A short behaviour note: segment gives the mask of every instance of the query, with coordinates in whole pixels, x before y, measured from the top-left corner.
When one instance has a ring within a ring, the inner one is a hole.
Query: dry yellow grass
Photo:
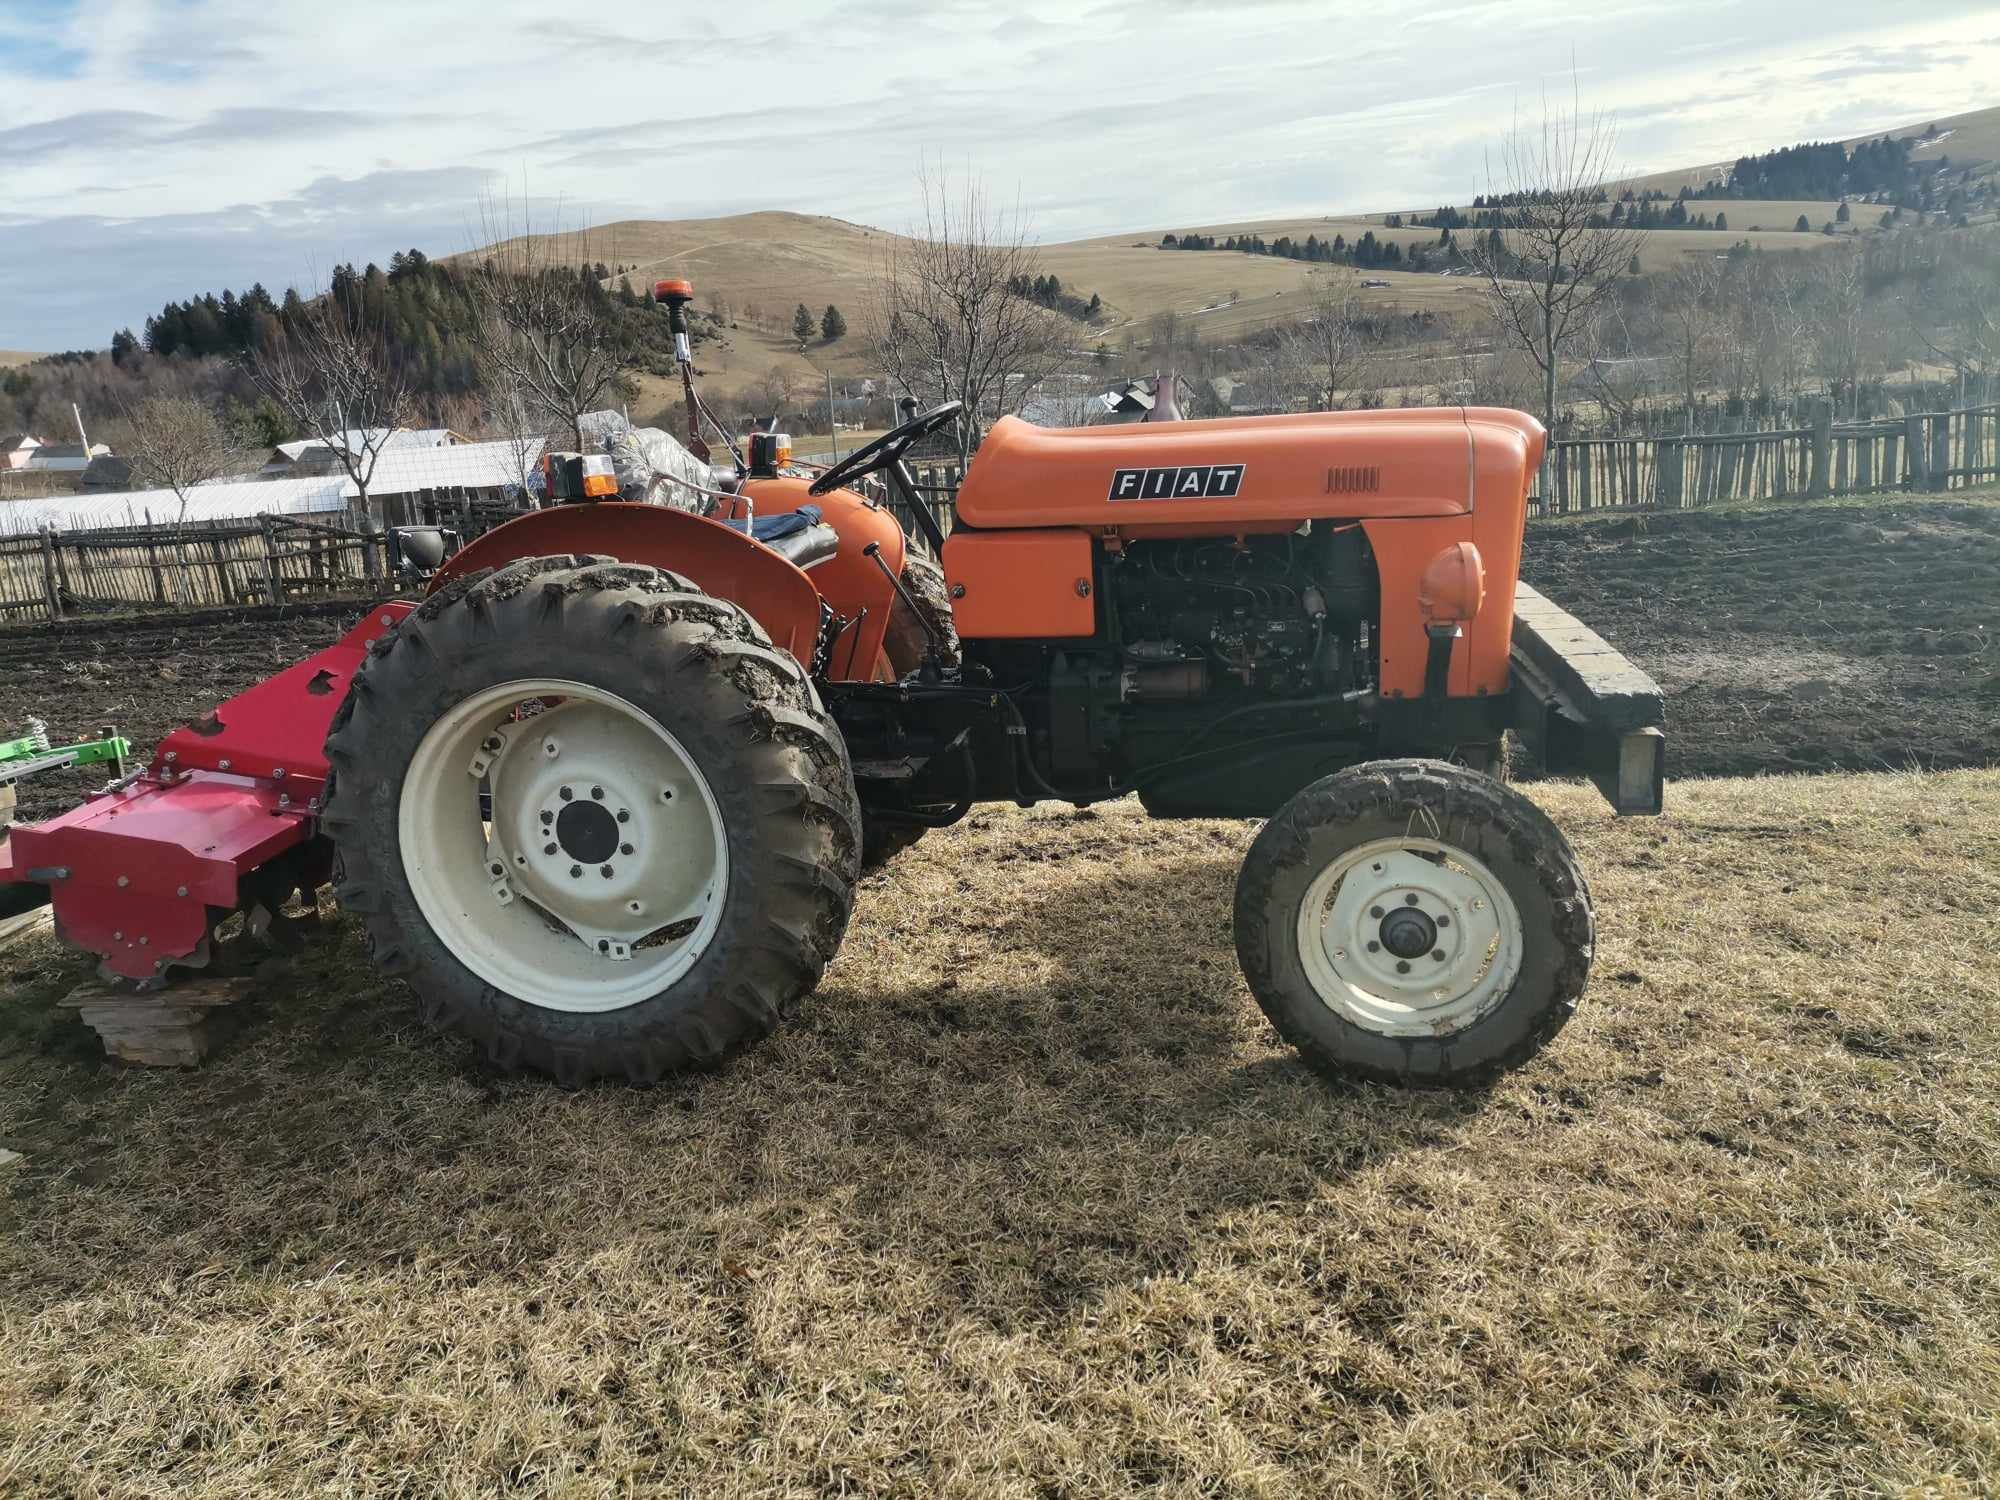
[[[42,353],[29,351],[0,350],[0,368],[23,365],[45,357]]]
[[[1582,788],[1535,788],[1580,845],[1602,915],[1597,971],[1581,1014],[1541,1059],[1478,1096],[1327,1088],[1300,1068],[1251,1005],[1232,959],[1227,903],[1248,824],[1147,824],[1134,809],[983,811],[867,880],[843,957],[793,1026],[727,1071],[640,1093],[499,1079],[414,1027],[408,1002],[369,975],[345,930],[294,962],[235,1042],[193,1075],[115,1072],[53,1000],[79,972],[49,944],[13,954],[0,1024],[0,1143],[27,1156],[0,1178],[0,1493],[34,1495],[530,1494],[1088,1496],[1992,1494],[2000,1485],[2000,1028],[2000,771],[1679,784],[1663,820],[1617,822]]]

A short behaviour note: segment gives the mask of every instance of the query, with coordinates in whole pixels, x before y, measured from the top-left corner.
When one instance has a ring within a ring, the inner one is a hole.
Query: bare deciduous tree
[[[1921,296],[1912,299],[1910,314],[1919,339],[1928,352],[1951,366],[1960,377],[1985,378],[2000,370],[2000,242],[1989,236],[1959,234],[1940,246],[1932,274]]]
[[[1715,260],[1707,254],[1697,254],[1679,263],[1660,288],[1659,310],[1684,404],[1687,431],[1693,432],[1695,402],[1712,370],[1716,354],[1724,341],[1725,325],[1721,303],[1723,281]]]
[[[1358,277],[1342,272],[1319,272],[1309,277],[1300,317],[1279,329],[1272,351],[1274,385],[1282,403],[1291,410],[1333,410],[1342,405],[1362,382],[1372,355],[1358,301]]]
[[[596,250],[587,232],[537,231],[526,215],[518,233],[513,232],[512,213],[503,205],[489,205],[482,216],[484,236],[490,245],[468,279],[478,313],[468,333],[486,385],[518,391],[538,418],[536,425],[582,446],[580,417],[622,394],[619,377],[624,364],[610,297],[590,272]]]
[[[1846,249],[1827,250],[1814,257],[1809,318],[1814,365],[1837,409],[1844,396],[1851,412],[1858,414],[1859,385],[1870,351],[1865,328],[1868,306],[1864,259],[1860,252]]]
[[[177,522],[184,520],[193,489],[228,472],[235,454],[215,413],[206,403],[189,397],[156,396],[145,400],[125,413],[129,431],[128,447],[134,479],[144,486],[171,489],[179,503]]]
[[[967,461],[987,422],[1028,400],[1068,360],[1070,342],[1060,317],[1016,290],[1040,275],[1039,262],[1018,214],[991,209],[977,182],[955,191],[946,177],[925,175],[919,179],[922,196],[921,218],[908,236],[890,240],[868,326],[869,339],[892,385],[926,405],[956,398],[966,406],[957,437],[960,463]]]
[[[383,329],[368,318],[357,296],[350,307],[333,291],[307,301],[299,312],[285,320],[279,332],[251,357],[251,377],[297,428],[321,442],[357,489],[357,509],[366,514],[370,486],[379,460],[398,430],[408,427],[415,407],[409,384],[390,357]]]
[[[1615,133],[1605,116],[1583,117],[1574,103],[1566,110],[1545,100],[1539,126],[1516,125],[1501,143],[1499,180],[1494,187],[1507,224],[1497,251],[1486,241],[1476,241],[1475,263],[1486,278],[1495,319],[1510,341],[1533,360],[1541,375],[1541,419],[1553,432],[1562,362],[1588,330],[1592,316],[1638,249],[1638,233],[1606,222],[1604,183],[1612,176]]]

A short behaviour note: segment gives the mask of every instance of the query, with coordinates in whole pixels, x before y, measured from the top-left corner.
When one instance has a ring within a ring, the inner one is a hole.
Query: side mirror
[[[391,527],[388,531],[391,569],[425,579],[435,573],[458,547],[457,534],[444,528],[431,526]]]

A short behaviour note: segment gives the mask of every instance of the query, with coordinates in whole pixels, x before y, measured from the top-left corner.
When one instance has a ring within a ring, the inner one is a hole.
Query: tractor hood
[[[1312,517],[1420,517],[1468,515],[1484,504],[1520,507],[1546,438],[1535,419],[1512,410],[1454,407],[1345,413],[1319,413],[1046,430],[1010,416],[999,419],[978,449],[958,494],[958,515],[979,528],[1240,523],[1250,530],[1281,528]]]

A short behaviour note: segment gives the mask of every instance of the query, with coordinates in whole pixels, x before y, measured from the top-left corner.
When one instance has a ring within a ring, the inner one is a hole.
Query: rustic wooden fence
[[[339,593],[380,590],[388,567],[382,536],[297,516],[265,516],[228,522],[26,534],[0,538],[0,619],[63,619],[77,614],[106,611],[206,608],[279,603]]]
[[[2000,480],[2000,403],[1867,422],[1835,424],[1823,406],[1813,424],[1802,428],[1684,436],[1629,436],[1557,440],[1530,504],[1534,514],[1551,515],[1617,509],[1694,508],[1722,501],[1822,497],[1889,490],[1937,492]],[[947,533],[962,472],[956,463],[913,463],[919,492]],[[909,530],[913,517],[884,488],[872,491]],[[1550,485],[1554,501],[1540,487]]]
[[[1689,508],[1730,500],[1809,498],[1895,489],[1934,493],[2000,479],[2000,403],[1853,424],[1834,424],[1823,407],[1811,426],[1781,430],[1671,437],[1620,437],[1560,440],[1555,443],[1534,506],[1541,514],[1569,514],[1606,509]]]

